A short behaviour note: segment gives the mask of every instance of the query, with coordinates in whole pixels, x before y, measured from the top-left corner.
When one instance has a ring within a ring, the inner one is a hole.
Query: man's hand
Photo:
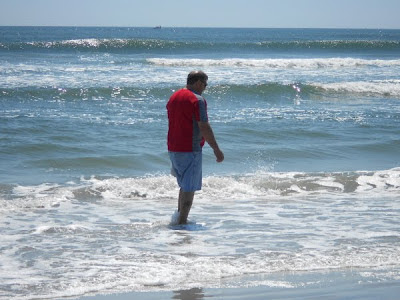
[[[214,149],[214,153],[216,157],[216,161],[219,163],[223,161],[224,159],[224,155],[222,151],[219,148],[215,150]]]
[[[209,123],[210,122],[200,122],[202,121],[198,122],[200,131],[205,140],[210,146],[214,151],[214,153],[216,157],[216,161],[221,163],[224,159],[224,155],[222,151],[219,148],[217,143],[212,129]]]

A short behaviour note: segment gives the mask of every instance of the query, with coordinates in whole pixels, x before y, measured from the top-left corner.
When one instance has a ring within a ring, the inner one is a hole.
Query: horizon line
[[[326,29],[349,30],[349,29],[356,30],[400,30],[400,28],[382,27],[254,27],[224,26],[164,26],[160,25],[150,26],[139,26],[117,25],[1,25],[0,23],[0,27],[53,27],[84,28],[141,28],[160,29],[167,28],[165,29],[182,28],[188,28],[221,29]]]

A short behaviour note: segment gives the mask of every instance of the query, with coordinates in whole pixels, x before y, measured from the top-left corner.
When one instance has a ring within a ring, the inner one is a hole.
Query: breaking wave
[[[253,67],[260,68],[283,69],[310,69],[333,68],[343,68],[366,67],[395,67],[400,66],[400,60],[385,60],[377,59],[373,60],[352,58],[318,58],[302,59],[298,58],[290,59],[243,59],[239,58],[223,59],[182,59],[160,58],[150,58],[146,60],[152,64],[164,66],[183,66],[216,67]]]
[[[228,50],[233,48],[244,50],[288,50],[292,49],[331,50],[370,50],[370,49],[395,51],[400,49],[400,42],[395,40],[379,41],[381,40],[324,40],[314,41],[308,40],[286,41],[267,41],[245,42],[238,42],[214,41],[210,42],[200,41],[181,41],[157,39],[107,39],[89,38],[87,39],[76,39],[56,41],[9,42],[0,43],[0,49],[7,50],[21,50],[44,49],[69,50],[87,50],[110,51],[123,49],[133,51],[152,50],[156,49],[161,50],[188,50],[192,49],[213,50]]]
[[[331,194],[337,196],[343,194],[359,194],[365,196],[392,196],[400,193],[400,168],[394,168],[390,170],[322,173],[286,172],[262,172],[251,174],[224,176],[209,176],[204,178],[203,189],[196,198],[205,200],[216,199],[229,199],[229,201],[245,199],[257,199],[261,200],[286,197],[305,197]],[[99,179],[94,177],[90,179],[84,179],[78,184],[64,186],[53,184],[43,184],[36,186],[4,185],[0,186],[0,210],[51,208],[59,206],[61,202],[74,200],[93,201],[113,201],[152,200],[175,199],[176,195],[176,179],[168,175],[155,175],[135,178],[121,178]]]

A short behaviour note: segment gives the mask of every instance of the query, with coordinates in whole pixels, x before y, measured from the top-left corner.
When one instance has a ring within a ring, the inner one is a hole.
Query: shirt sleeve
[[[199,120],[197,121],[208,122],[207,106],[207,102],[206,101],[203,97],[199,96],[198,95],[198,100],[199,116]]]

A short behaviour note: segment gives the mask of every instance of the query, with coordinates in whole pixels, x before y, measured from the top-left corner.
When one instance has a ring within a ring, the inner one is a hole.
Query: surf
[[[288,59],[280,58],[249,59],[241,58],[209,59],[187,58],[189,59],[167,58],[149,58],[145,60],[149,63],[156,65],[173,67],[182,66],[194,66],[206,68],[209,67],[222,67],[245,68],[285,69],[322,69],[329,68],[338,69],[372,67],[396,67],[400,66],[400,60],[396,59],[390,59],[386,60],[378,59],[366,59],[345,57],[343,58],[333,58],[292,58]]]
[[[254,173],[232,175],[206,176],[203,181],[203,190],[196,194],[196,199],[210,201],[217,199],[221,202],[248,199],[275,199],[304,197],[328,194],[337,196],[356,195],[364,197],[374,197],[378,195],[391,197],[398,194],[400,186],[400,167],[379,171],[314,172],[269,172],[261,171]],[[113,178],[103,179],[94,177],[87,179],[81,178],[80,182],[72,183],[66,185],[49,183],[37,185],[4,185],[0,190],[0,210],[7,210],[31,208],[50,208],[58,207],[62,202],[81,201],[117,202],[136,201],[168,201],[175,201],[177,190],[175,179],[169,175],[149,175],[142,177]],[[169,223],[176,226],[176,212]]]

